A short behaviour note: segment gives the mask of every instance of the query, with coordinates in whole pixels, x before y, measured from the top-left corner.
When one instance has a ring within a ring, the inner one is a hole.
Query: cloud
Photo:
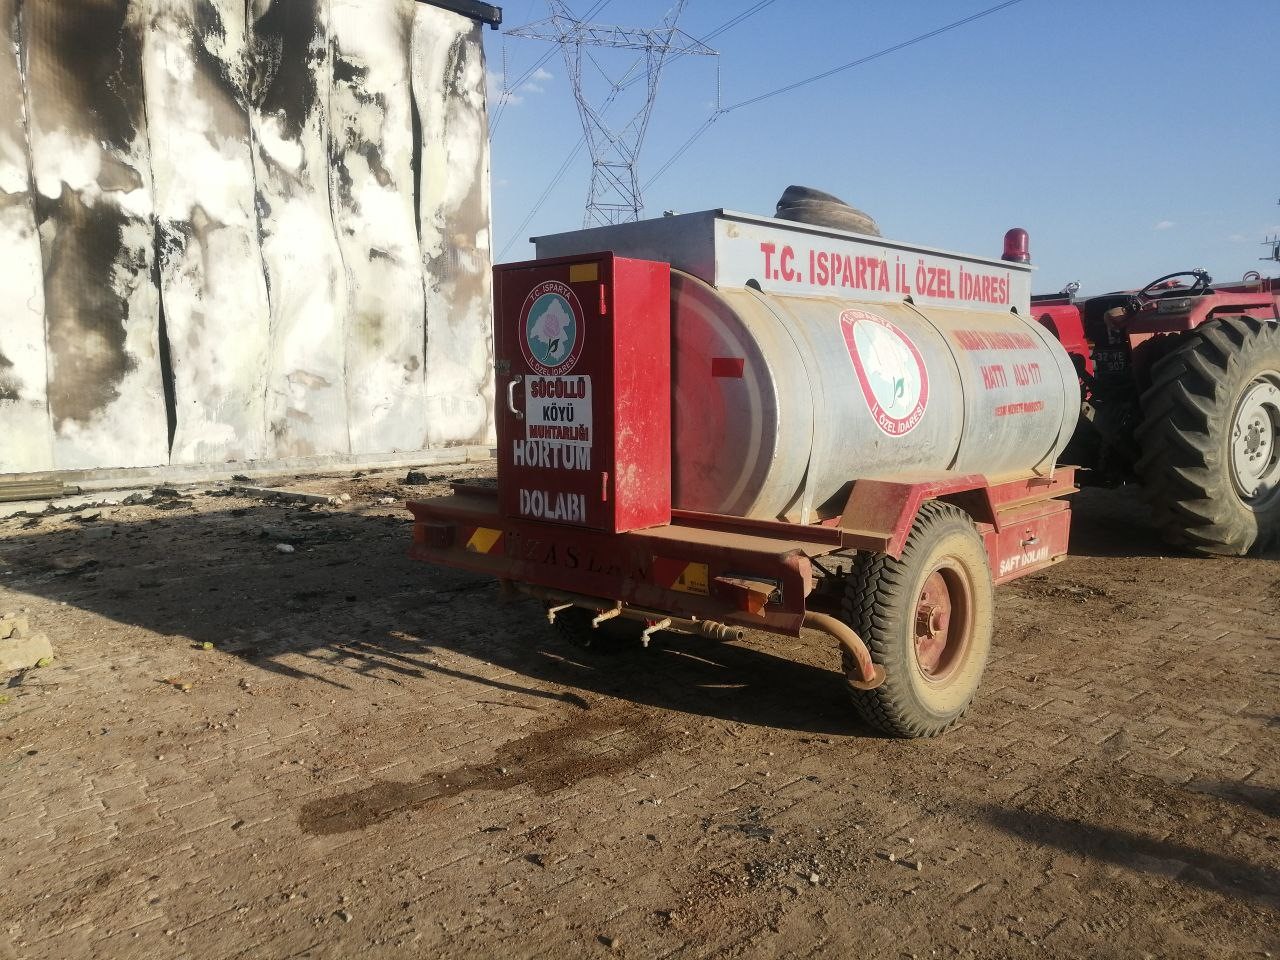
[[[527,94],[539,94],[545,92],[545,84],[554,78],[553,74],[542,68],[537,68],[525,82],[513,89],[503,91],[503,76],[489,70],[486,75],[489,102],[491,107],[502,104],[513,106],[522,104]]]
[[[1177,225],[1173,221],[1165,220],[1161,220],[1154,225],[1153,230],[1160,231],[1171,229]]]
[[[517,105],[524,100],[512,91],[503,91],[503,76],[487,70],[486,77],[488,100],[491,108],[502,104]]]
[[[1234,233],[1227,237],[1228,242],[1235,243],[1245,243],[1250,241],[1250,238],[1240,233]]]
[[[545,91],[545,84],[554,78],[553,74],[543,68],[538,68],[531,76],[529,80],[520,87],[522,91],[530,93],[541,93]]]

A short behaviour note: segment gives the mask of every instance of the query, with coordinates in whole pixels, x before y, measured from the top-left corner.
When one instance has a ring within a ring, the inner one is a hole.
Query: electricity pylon
[[[1269,255],[1259,259],[1269,261],[1280,262],[1280,235],[1268,236],[1263,244],[1269,249]],[[1280,201],[1276,202],[1280,205]]]
[[[644,207],[638,171],[639,156],[654,108],[661,72],[669,60],[680,55],[717,56],[717,52],[676,27],[687,0],[678,0],[657,28],[632,28],[588,23],[573,15],[564,0],[547,0],[550,17],[509,31],[507,35],[553,42],[561,47],[593,165],[584,226],[608,225],[638,220]],[[616,128],[604,120],[604,113],[625,89],[643,80],[646,86],[643,104],[624,126]],[[592,48],[606,48],[639,51],[640,57],[620,76],[605,70]],[[584,81],[584,59],[608,83],[609,93],[597,106],[591,102]],[[635,75],[638,68],[644,69],[643,77]]]

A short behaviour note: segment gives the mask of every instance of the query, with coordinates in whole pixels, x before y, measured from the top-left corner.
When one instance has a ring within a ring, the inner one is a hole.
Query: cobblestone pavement
[[[344,506],[305,508],[207,494],[84,513],[0,520],[0,613],[21,609],[54,643],[54,664],[11,677],[0,712],[0,958],[530,957],[774,957],[1245,957],[1278,951],[1280,893],[1280,560],[1164,558],[1129,495],[1093,492],[1079,497],[1074,557],[1060,567],[999,590],[996,652],[979,700],[965,725],[936,741],[900,742],[874,738],[847,711],[830,643],[756,635],[731,646],[683,638],[595,655],[567,646],[529,605],[500,606],[492,584],[405,560],[408,518],[391,499],[436,491],[379,476],[313,479],[301,486],[352,495]]]

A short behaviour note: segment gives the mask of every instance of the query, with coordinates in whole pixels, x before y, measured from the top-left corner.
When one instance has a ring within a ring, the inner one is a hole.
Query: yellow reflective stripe
[[[483,554],[487,554],[492,550],[502,537],[502,531],[494,529],[481,527],[476,529],[466,545],[467,550]]]
[[[592,282],[598,280],[598,264],[594,262],[590,263],[576,264],[570,266],[569,271],[569,279],[571,283],[588,282]]]
[[[704,563],[689,563],[671,588],[673,591],[705,595],[709,594],[708,571],[708,565]]]

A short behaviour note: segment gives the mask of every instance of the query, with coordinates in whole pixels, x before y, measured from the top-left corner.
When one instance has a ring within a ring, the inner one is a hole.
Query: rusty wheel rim
[[[926,680],[933,683],[945,683],[955,674],[965,658],[972,636],[972,590],[964,571],[952,562],[944,561],[926,578],[916,602],[913,626],[914,638],[913,648],[918,669]]]

